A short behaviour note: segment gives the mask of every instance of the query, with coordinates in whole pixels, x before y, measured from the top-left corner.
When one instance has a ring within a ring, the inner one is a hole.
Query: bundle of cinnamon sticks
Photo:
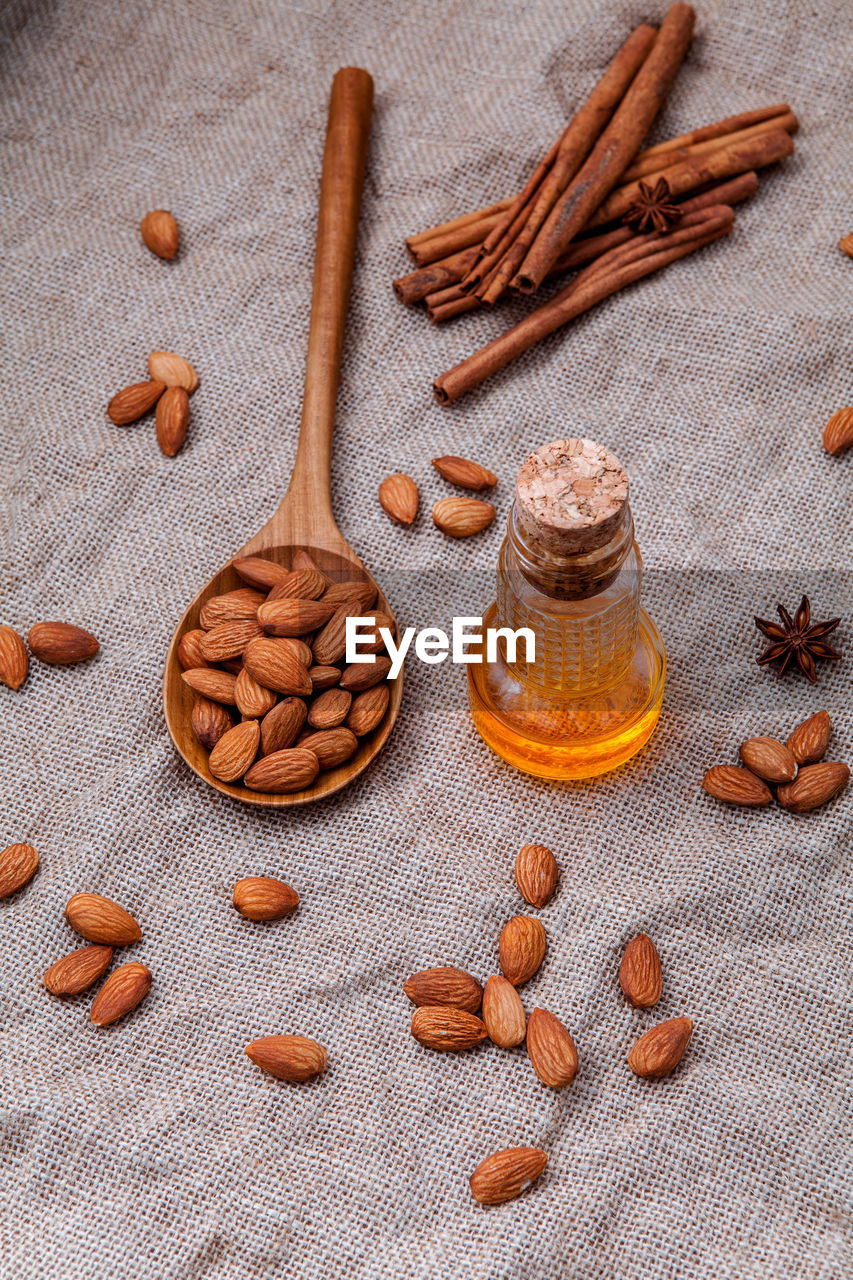
[[[438,323],[483,306],[492,306],[509,294],[534,294],[552,277],[586,267],[571,283],[502,336],[437,379],[433,387],[440,403],[451,403],[537,341],[615,291],[730,231],[734,216],[730,206],[754,193],[758,184],[756,170],[792,154],[797,118],[784,103],[732,116],[641,151],[642,143],[668,92],[687,49],[696,15],[688,4],[674,3],[658,30],[643,24],[631,33],[588,98],[517,194],[407,238],[406,246],[418,269],[392,282],[397,295],[406,306],[424,302],[431,321]]]

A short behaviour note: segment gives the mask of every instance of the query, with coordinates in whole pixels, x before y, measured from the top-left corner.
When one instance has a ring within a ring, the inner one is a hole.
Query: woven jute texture
[[[853,1273],[850,1233],[850,796],[811,816],[725,810],[699,791],[702,773],[756,731],[780,735],[824,705],[834,718],[831,758],[853,760],[850,659],[823,667],[818,687],[759,668],[753,618],[810,592],[816,617],[843,614],[840,643],[851,646],[851,460],[827,458],[819,443],[825,419],[851,399],[853,264],[836,246],[851,229],[853,21],[847,0],[707,2],[655,139],[771,101],[790,101],[802,121],[795,156],[762,180],[728,239],[615,297],[450,410],[432,403],[430,380],[524,312],[520,303],[438,329],[394,299],[389,280],[407,269],[403,236],[514,190],[635,23],[663,16],[659,0],[274,2],[7,3],[3,16],[2,619],[23,633],[38,619],[78,621],[102,639],[99,657],[77,668],[34,667],[23,690],[2,692],[0,844],[30,840],[42,854],[37,878],[0,908],[0,1275],[19,1278],[489,1277],[499,1280],[839,1278]],[[385,587],[402,624],[445,626],[488,605],[514,476],[526,454],[549,439],[585,434],[613,450],[629,471],[649,606],[665,638],[671,666],[658,734],[637,761],[594,783],[554,786],[511,771],[479,741],[467,715],[463,669],[408,662],[403,712],[381,760],[353,787],[328,803],[277,815],[218,797],[185,769],[165,732],[159,683],[168,640],[188,598],[275,510],[293,463],[300,406],[321,155],[330,77],[340,64],[365,65],[376,77],[375,115],[338,416],[333,486],[340,527]],[[561,1016],[579,1044],[579,1077],[561,1094],[539,1085],[522,1050],[433,1055],[412,1041],[402,981],[416,968],[451,962],[485,978],[496,969],[499,928],[524,906],[511,879],[516,850],[529,839],[552,846],[562,869],[560,892],[540,914],[549,936],[546,964],[522,995]],[[126,953],[153,969],[153,992],[127,1023],[96,1031],[84,997],[61,1003],[41,988],[42,971],[76,944],[62,910],[75,890],[105,892],[139,917],[144,939]],[[112,392],[144,377],[149,350],[182,351],[201,372],[186,449],[173,461],[158,452],[152,422],[117,429],[103,411]],[[430,524],[430,505],[451,490],[429,463],[448,452],[479,459],[500,474],[493,528],[470,542],[449,542]],[[541,1144],[551,1160],[539,1185],[516,1202],[486,1211],[470,1198],[468,1174],[493,1149]],[[327,1074],[302,1088],[265,1077],[243,1053],[251,1038],[278,1032],[314,1034],[329,1051]],[[695,1038],[678,1073],[655,1086],[632,1077],[625,1054],[646,1027],[680,1013],[695,1019]],[[628,1009],[615,982],[622,946],[640,928],[654,936],[664,962],[664,998],[651,1014]],[[284,877],[302,896],[293,918],[264,927],[240,918],[229,903],[236,878],[263,873]],[[411,531],[391,526],[375,499],[380,479],[398,469],[419,481],[423,511]],[[181,257],[163,264],[140,245],[138,221],[150,207],[172,208],[183,229]]]

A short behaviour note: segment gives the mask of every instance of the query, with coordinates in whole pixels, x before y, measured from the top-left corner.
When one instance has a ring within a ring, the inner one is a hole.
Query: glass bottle
[[[536,641],[532,660],[522,637],[515,646],[501,635],[488,661],[485,644],[468,670],[469,701],[475,726],[488,745],[513,766],[542,778],[575,779],[600,775],[627,761],[647,742],[659,720],[667,659],[660,633],[640,604],[642,565],[628,502],[628,479],[617,458],[590,440],[578,439],[543,445],[522,467],[499,561],[497,599],[484,616],[483,628],[531,629]]]

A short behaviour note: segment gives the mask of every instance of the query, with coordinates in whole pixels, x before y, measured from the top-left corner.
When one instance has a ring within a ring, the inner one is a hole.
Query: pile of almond
[[[82,628],[63,622],[43,622],[33,625],[28,634],[29,651],[38,659],[51,665],[67,665],[79,663],[93,657],[99,650],[99,642],[92,634]],[[23,640],[12,627],[0,624],[0,683],[13,690],[19,689],[26,679],[29,669],[29,656]]]
[[[148,357],[149,380],[126,386],[112,397],[107,407],[107,414],[113,423],[123,426],[135,423],[156,407],[155,418],[156,437],[161,450],[167,457],[175,456],[180,450],[187,435],[190,407],[189,398],[199,386],[199,377],[192,365],[183,357],[172,352],[156,351]]]
[[[268,793],[293,793],[311,786],[320,771],[333,769],[350,759],[358,748],[358,739],[378,729],[386,714],[391,693],[386,678],[391,666],[379,628],[394,634],[394,623],[389,614],[372,609],[378,590],[370,579],[333,582],[300,550],[291,569],[256,555],[235,560],[232,565],[247,586],[207,599],[200,610],[199,627],[184,633],[177,648],[184,681],[197,693],[191,721],[196,738],[209,752],[208,766],[213,777],[230,784],[242,779],[247,788]],[[362,625],[361,651],[375,659],[344,665],[347,617],[371,619]]]
[[[76,950],[56,961],[43,976],[44,986],[55,996],[77,995],[89,989],[105,973],[112,961],[114,948],[130,945],[141,939],[141,930],[135,919],[117,903],[100,895],[89,893],[77,893],[66,903],[65,918],[72,929],[91,944]],[[90,1019],[95,1026],[102,1027],[113,1025],[137,1007],[148,993],[152,980],[151,971],[137,960],[120,965],[107,979],[95,997],[90,1010]]]
[[[487,528],[495,520],[496,510],[492,504],[475,498],[457,496],[440,499],[433,505],[432,518],[435,526],[450,537],[467,538]],[[404,473],[394,473],[381,482],[379,489],[379,502],[391,519],[403,525],[411,525],[416,517],[419,504],[418,488],[413,478]],[[433,459],[432,464],[442,477],[452,484],[469,490],[480,491],[492,488],[497,484],[497,476],[479,463],[458,456],[447,456]]]
[[[779,804],[790,812],[804,813],[824,805],[845,789],[850,777],[850,768],[844,763],[823,761],[832,732],[829,714],[825,710],[814,714],[795,728],[785,743],[768,736],[753,737],[743,743],[739,750],[742,766],[715,765],[706,772],[702,785],[707,793],[725,803],[748,807],[764,807],[773,799],[772,786]]]
[[[448,965],[416,972],[404,984],[404,992],[416,1007],[411,1022],[412,1035],[426,1048],[444,1052],[469,1050],[488,1039],[503,1049],[525,1044],[531,1067],[543,1085],[559,1090],[573,1082],[578,1070],[578,1053],[570,1032],[552,1012],[538,1007],[527,1015],[517,989],[537,974],[546,952],[546,932],[539,918],[517,914],[504,926],[499,939],[499,963],[502,974],[489,977],[484,988],[472,974]],[[548,1154],[536,1148],[508,1148],[487,1157],[469,1179],[472,1193],[481,1204],[498,1204],[515,1197],[546,1168]],[[674,1018],[649,1029],[630,1050],[627,1060],[631,1070],[642,1079],[657,1080],[669,1075],[681,1061],[693,1032],[690,1018]],[[650,1009],[660,998],[662,983],[661,961],[650,937],[640,933],[626,948],[618,974],[624,995],[635,1008]],[[558,868],[552,852],[543,845],[527,844],[519,852],[515,869],[516,884],[525,900],[538,909],[548,904],[557,886]]]

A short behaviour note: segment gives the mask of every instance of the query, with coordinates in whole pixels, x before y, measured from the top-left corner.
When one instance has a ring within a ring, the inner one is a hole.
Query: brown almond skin
[[[265,687],[290,696],[307,696],[311,694],[312,688],[307,668],[287,646],[282,646],[281,641],[271,637],[251,640],[243,652],[244,666],[258,683]]]
[[[353,732],[344,726],[338,726],[328,730],[320,730],[307,736],[299,742],[299,746],[314,753],[322,770],[332,769],[350,759],[357,749],[358,741]]]
[[[268,714],[277,703],[278,696],[274,691],[263,688],[245,669],[241,669],[237,674],[235,686],[235,697],[237,707],[243,717],[260,719]]]
[[[103,896],[91,893],[77,893],[66,904],[65,917],[72,929],[90,942],[111,946],[126,946],[141,939],[141,930],[135,919],[117,903]]]
[[[472,1196],[482,1205],[489,1206],[507,1202],[517,1197],[542,1174],[548,1163],[548,1154],[541,1149],[525,1147],[505,1149],[494,1153],[482,1161],[473,1172],[469,1181]]]
[[[747,769],[736,766],[717,765],[708,770],[703,780],[702,787],[707,793],[716,799],[726,803],[748,807],[762,807],[770,803],[771,794],[766,784]]]
[[[179,641],[177,649],[177,657],[182,670],[189,670],[204,667],[209,665],[201,653],[200,644],[205,634],[204,630],[196,628],[184,633]]]
[[[431,460],[432,464],[442,477],[452,484],[471,490],[479,491],[492,488],[497,484],[497,476],[480,464],[458,456],[447,456]]]
[[[492,523],[497,513],[495,508],[490,504],[478,499],[462,497],[450,497],[441,499],[433,505],[432,516],[434,524],[446,535],[456,538],[466,538],[482,531]]]
[[[517,856],[515,867],[516,882],[520,892],[527,902],[538,908],[544,907],[551,899],[556,889],[558,877],[558,868],[553,854],[547,847],[537,844],[525,844]]]
[[[346,726],[358,736],[362,736],[374,730],[381,722],[388,708],[390,697],[390,689],[387,683],[376,685],[369,689],[356,695],[346,718]]]
[[[371,581],[349,580],[328,585],[323,597],[326,602],[340,604],[351,603],[361,612],[369,610],[375,602],[378,594],[376,584]]]
[[[243,776],[254,762],[260,742],[260,726],[257,720],[250,719],[242,722],[226,732],[211,751],[208,763],[209,770],[213,776],[224,782],[232,782]]]
[[[379,486],[379,501],[386,514],[394,521],[407,526],[412,524],[417,515],[419,500],[417,485],[411,477],[404,473],[396,473],[385,478]]]
[[[228,705],[235,705],[235,688],[236,680],[235,676],[225,671],[218,670],[207,667],[185,669],[182,673],[182,678],[194,691],[211,700]]]
[[[348,691],[337,688],[330,688],[325,691],[315,698],[309,709],[307,720],[309,725],[316,729],[328,729],[336,727],[346,719],[352,703],[352,696]]]
[[[853,445],[853,407],[846,407],[837,411],[830,419],[824,429],[822,438],[825,450],[832,455],[840,455]]]
[[[322,600],[285,597],[271,602],[267,601],[258,609],[258,623],[268,635],[294,638],[306,635],[316,630],[327,622],[335,611],[335,606]]]
[[[299,904],[298,894],[286,883],[271,877],[256,876],[243,878],[235,884],[233,892],[233,904],[240,914],[253,921],[273,921],[278,920],[292,913]]]
[[[320,768],[319,760],[313,751],[297,747],[278,751],[262,758],[256,762],[244,777],[246,787],[266,793],[291,794],[309,787],[315,780]]]
[[[263,591],[268,592],[283,578],[291,572],[276,562],[262,557],[251,556],[234,559],[232,566],[243,580],[251,586]]]
[[[28,640],[30,651],[42,661],[55,665],[66,665],[79,663],[93,657],[99,650],[99,642],[91,633],[77,626],[61,622],[44,622],[35,624],[30,630]]]
[[[167,387],[157,403],[155,415],[155,427],[158,444],[164,456],[173,457],[182,449],[188,430],[190,411],[189,397],[187,391],[182,387]]]
[[[641,1078],[655,1080],[663,1078],[671,1073],[680,1062],[689,1044],[694,1026],[689,1018],[678,1017],[657,1025],[645,1033],[632,1048],[628,1056],[628,1063],[632,1071]]]
[[[516,988],[502,976],[493,976],[488,979],[483,993],[482,1008],[482,1019],[485,1025],[490,1039],[499,1046],[505,1048],[515,1047],[524,1041],[526,1032],[526,1015]]]
[[[39,866],[39,855],[35,848],[27,843],[13,843],[0,851],[0,899],[10,897],[31,880]]]
[[[662,987],[662,970],[659,956],[653,941],[644,933],[640,933],[629,942],[624,952],[619,971],[620,986],[627,1000],[636,1008],[645,1009],[653,1007],[660,998]]]
[[[789,748],[778,740],[771,737],[764,736],[749,739],[740,746],[739,753],[744,764],[753,774],[773,784],[785,783],[794,779],[797,771],[797,761]]]
[[[261,722],[261,752],[265,757],[293,745],[303,726],[307,715],[307,705],[302,699],[294,697],[285,697],[264,716]]]
[[[809,717],[793,730],[787,741],[787,744],[799,766],[817,763],[822,760],[828,747],[832,731],[831,721],[827,710],[822,710]]]
[[[250,619],[226,621],[217,625],[205,633],[204,637],[198,644],[206,663],[218,663],[241,657],[244,651],[253,640],[263,635],[263,631],[256,621]]]
[[[453,1006],[427,1006],[419,1006],[414,1012],[411,1025],[412,1035],[426,1048],[443,1052],[457,1052],[473,1048],[487,1038],[486,1027],[480,1019],[466,1010]]]
[[[469,973],[453,966],[441,966],[420,971],[410,976],[403,985],[405,994],[415,1006],[455,1006],[476,1015],[482,1002],[483,990],[478,980]]]
[[[54,996],[69,996],[79,994],[89,989],[105,972],[112,960],[113,950],[110,946],[92,945],[77,949],[54,963],[43,976],[43,984]]]
[[[151,377],[163,382],[167,387],[172,386],[182,387],[191,395],[199,386],[199,378],[197,372],[186,358],[172,352],[157,351],[150,354],[148,358],[148,370]]]
[[[309,676],[312,682],[312,687],[315,694],[325,691],[339,684],[341,680],[341,670],[335,666],[322,666],[316,665],[309,668]]]
[[[115,425],[128,425],[139,420],[153,408],[165,390],[165,383],[160,381],[146,381],[125,387],[113,396],[107,407],[107,414]]]
[[[317,1041],[301,1035],[281,1035],[260,1038],[247,1046],[245,1052],[256,1066],[279,1079],[297,1083],[303,1083],[317,1076],[327,1067],[327,1052]]]
[[[535,1073],[544,1084],[553,1089],[563,1088],[574,1080],[578,1069],[578,1056],[574,1042],[569,1032],[556,1016],[540,1008],[535,1008],[528,1018],[526,1041],[528,1054]]]
[[[262,592],[252,588],[246,587],[208,598],[201,607],[199,617],[200,627],[207,631],[224,622],[247,620],[253,621],[257,619],[257,613],[260,605],[264,603],[266,597]]]
[[[378,655],[374,662],[365,661],[351,664],[345,668],[340,680],[341,687],[353,693],[362,692],[377,685],[386,678],[391,668],[391,659],[384,655]]]
[[[781,806],[793,813],[805,813],[820,807],[832,800],[844,790],[850,778],[850,769],[845,763],[821,761],[801,768],[795,781],[779,787],[777,791],[777,798]]]
[[[350,601],[342,604],[322,629],[316,634],[312,648],[315,662],[321,665],[337,665],[346,655],[346,618],[351,617],[360,617],[372,620],[374,627],[374,635],[372,640],[366,622],[361,629],[359,639],[359,650],[363,655],[377,652],[384,647],[384,642],[379,633],[379,627],[385,627],[392,630],[394,625],[390,616],[380,611],[366,612],[358,602]]]
[[[194,734],[198,740],[208,751],[212,751],[224,734],[233,728],[233,720],[223,705],[197,694],[194,703],[191,721]]]
[[[544,928],[539,920],[532,917],[518,915],[509,920],[501,932],[499,943],[499,957],[501,970],[509,982],[516,987],[529,981],[539,969],[544,958],[546,947],[546,937]]]
[[[20,688],[28,675],[29,659],[23,639],[8,625],[0,625],[0,683],[14,691]]]
[[[291,598],[311,600],[316,600],[323,594],[328,586],[328,580],[319,570],[309,569],[293,569],[278,580],[267,595],[266,602],[271,603],[283,598]]]
[[[121,966],[110,975],[96,996],[91,1007],[90,1017],[94,1026],[103,1027],[112,1025],[123,1018],[138,1006],[148,993],[152,982],[151,972],[143,963],[132,961]]]
[[[151,211],[144,216],[140,224],[140,232],[146,247],[157,256],[164,260],[173,260],[177,254],[179,246],[179,234],[178,225],[173,215],[165,210],[157,209]]]

